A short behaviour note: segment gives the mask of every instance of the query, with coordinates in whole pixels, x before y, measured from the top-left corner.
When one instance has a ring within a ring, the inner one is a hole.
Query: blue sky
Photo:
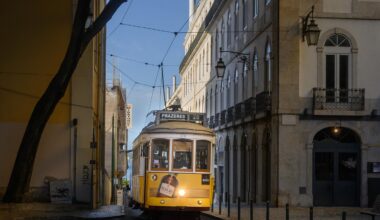
[[[130,0],[122,5],[107,25],[107,54],[106,58],[107,64],[107,83],[111,83],[112,75],[112,61],[117,65],[116,71],[121,75],[122,84],[127,90],[127,101],[133,105],[133,127],[128,132],[129,137],[128,144],[129,149],[133,141],[144,126],[146,122],[146,114],[152,110],[163,109],[163,94],[161,84],[161,70],[157,67],[163,60],[165,84],[172,85],[172,76],[177,74],[177,85],[179,82],[179,65],[184,55],[183,42],[185,34],[179,34],[175,37],[174,33],[168,33],[133,27],[129,25],[148,27],[175,32],[179,30],[185,24],[182,31],[187,31],[188,27],[188,23],[184,24],[188,19],[188,0]],[[152,86],[156,83],[157,87],[153,90]],[[173,45],[168,49],[173,40]],[[128,25],[120,25],[121,22]],[[157,81],[156,76],[159,71]]]

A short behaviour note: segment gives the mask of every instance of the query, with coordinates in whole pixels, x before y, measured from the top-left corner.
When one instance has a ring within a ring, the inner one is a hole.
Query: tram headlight
[[[183,197],[186,193],[187,192],[183,189],[179,189],[178,194],[179,196]]]

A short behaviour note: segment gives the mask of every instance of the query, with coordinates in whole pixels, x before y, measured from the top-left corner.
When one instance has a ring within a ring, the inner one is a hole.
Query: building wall
[[[2,102],[0,110],[0,129],[4,132],[0,135],[1,155],[0,182],[1,192],[5,191],[23,133],[35,104],[43,93],[62,62],[68,46],[76,3],[72,1],[53,1],[40,0],[19,4],[12,2],[3,4],[0,15],[3,28],[1,46],[2,50],[0,62],[0,98]],[[93,181],[95,187],[91,190],[91,168],[89,164],[91,159],[98,159],[91,157],[92,153],[90,145],[93,140],[93,131],[95,131],[95,142],[101,143],[101,134],[99,126],[103,122],[102,99],[102,86],[104,79],[104,67],[101,58],[103,39],[98,36],[85,50],[64,96],[60,101],[49,120],[42,136],[36,158],[31,183],[32,190],[28,199],[49,201],[47,177],[71,180],[74,191],[74,196],[77,201],[88,202],[93,198],[97,201],[99,182]],[[94,15],[97,16],[104,4],[97,2],[93,7]],[[78,122],[77,126],[72,125],[75,118]],[[99,178],[99,172],[95,175]],[[96,193],[92,197],[91,192]],[[96,48],[97,53],[93,53]]]
[[[321,1],[315,5],[315,20],[321,30],[320,41],[317,46],[309,46],[301,40],[300,19],[295,15],[304,16],[311,10],[312,2],[300,1],[298,5],[290,2],[280,2],[280,30],[285,30],[280,32],[279,89],[279,100],[280,112],[278,128],[279,132],[278,144],[279,154],[279,186],[278,205],[291,204],[305,206],[314,205],[313,196],[314,179],[313,174],[313,164],[314,136],[324,128],[339,126],[353,130],[361,139],[360,148],[360,190],[360,206],[368,206],[368,193],[367,182],[369,177],[379,178],[378,174],[371,174],[367,172],[367,162],[379,161],[379,141],[375,134],[380,128],[375,117],[371,116],[372,109],[378,109],[378,91],[373,83],[378,80],[376,54],[378,43],[374,40],[379,32],[369,30],[378,25],[379,4],[375,2],[349,1]],[[353,75],[350,79],[350,88],[365,88],[365,106],[363,111],[340,111],[340,110],[313,112],[312,100],[314,87],[326,88],[323,77],[324,72],[323,55],[322,59],[318,57],[318,53],[323,54],[324,42],[328,36],[335,33],[341,33],[350,38],[353,46],[351,51],[353,55],[351,66]]]

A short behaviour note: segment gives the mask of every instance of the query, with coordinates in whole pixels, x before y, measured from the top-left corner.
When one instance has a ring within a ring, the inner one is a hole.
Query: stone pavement
[[[346,212],[346,220],[371,220],[370,216],[361,215],[359,211],[370,210],[366,208],[352,207],[313,207],[313,220],[342,220],[342,212]],[[221,215],[219,215],[219,206],[215,204],[213,212],[209,211],[203,213],[216,218],[223,219],[234,220],[238,219],[238,210],[236,205],[231,205],[230,212],[230,218],[227,214],[228,211],[226,206],[222,205]],[[310,220],[310,208],[304,207],[289,207],[289,220]],[[285,207],[270,207],[269,212],[269,220],[286,220],[286,211]],[[253,220],[266,220],[266,206],[261,206],[255,205],[253,208]],[[250,206],[245,204],[241,205],[241,209],[240,220],[250,220]]]
[[[63,204],[41,203],[0,203],[0,220],[22,220],[53,219],[61,220],[68,219],[89,219],[108,218],[112,218],[124,216],[124,207],[115,205],[103,206],[97,209],[90,209],[87,205],[71,204]]]

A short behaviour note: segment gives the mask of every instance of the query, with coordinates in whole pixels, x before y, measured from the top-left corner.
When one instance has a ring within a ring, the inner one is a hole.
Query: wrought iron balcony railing
[[[216,113],[214,121],[214,127],[218,127],[219,125],[220,117],[220,113]]]
[[[235,119],[233,117],[234,113],[233,115],[234,109],[234,107],[230,107],[229,109],[228,107],[227,114],[227,123],[231,122]]]
[[[226,112],[228,111],[224,110],[221,112],[220,120],[220,124],[221,126],[225,124],[226,122]]]
[[[325,88],[313,88],[313,110],[332,110],[355,111],[363,111],[365,106],[365,89],[339,89],[331,88],[333,89]]]
[[[270,93],[269,91],[265,91],[256,95],[256,111],[259,112],[270,111],[271,109],[271,98]]]
[[[250,97],[250,98],[244,101],[244,117],[245,117],[249,116],[253,114],[255,110],[255,99],[254,97]]]
[[[209,119],[209,123],[208,121],[209,125],[208,123],[209,127],[210,128],[214,128],[215,125],[214,120],[214,116],[211,116]]]
[[[240,119],[244,117],[242,117],[243,109],[243,103],[239,103],[235,105],[234,118],[235,120],[239,120]]]

